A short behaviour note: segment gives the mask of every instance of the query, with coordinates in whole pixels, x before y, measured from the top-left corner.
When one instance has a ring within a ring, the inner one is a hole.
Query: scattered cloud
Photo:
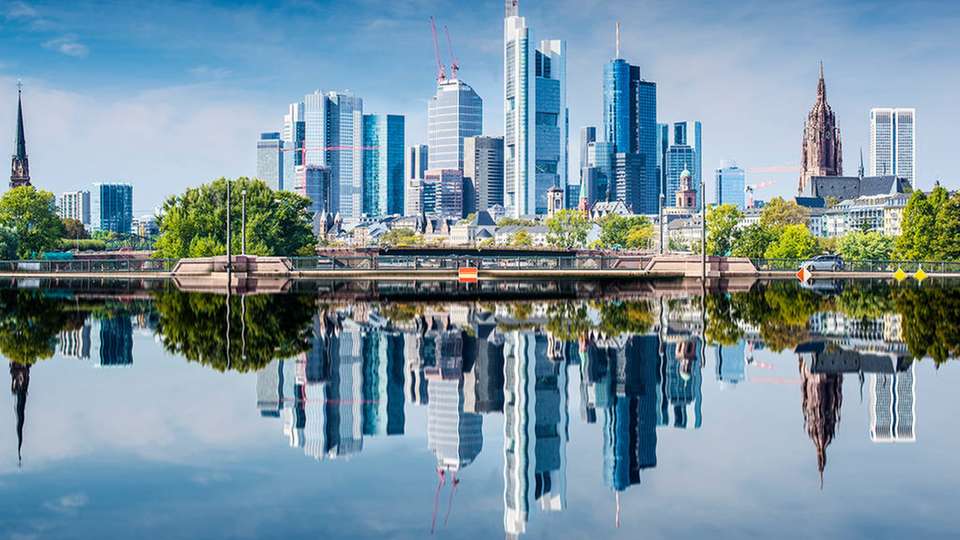
[[[48,49],[53,50],[65,55],[79,58],[86,57],[89,52],[88,47],[78,41],[77,36],[68,34],[44,42],[43,46]]]
[[[62,496],[55,500],[46,502],[44,507],[55,512],[62,513],[74,513],[88,504],[89,499],[84,493],[76,493]]]
[[[10,4],[6,11],[5,16],[8,20],[21,19],[30,19],[35,18],[39,15],[35,8],[24,2],[20,1],[15,1]]]

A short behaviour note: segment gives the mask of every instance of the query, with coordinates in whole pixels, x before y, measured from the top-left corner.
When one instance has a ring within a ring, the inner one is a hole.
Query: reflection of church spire
[[[17,422],[16,426],[18,441],[18,465],[22,460],[22,453],[23,431],[25,420],[25,411],[28,391],[29,381],[30,366],[16,363],[10,363],[11,385],[11,393],[16,396],[15,405],[15,411]]]
[[[813,373],[801,359],[799,369],[801,377],[802,405],[806,430],[816,448],[821,489],[823,485],[823,477],[826,461],[826,448],[832,442],[839,424],[842,401],[842,374],[835,374]]]

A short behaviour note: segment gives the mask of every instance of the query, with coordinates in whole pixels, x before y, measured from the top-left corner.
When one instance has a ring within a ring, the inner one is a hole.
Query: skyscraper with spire
[[[29,164],[26,150],[25,135],[22,107],[22,83],[18,83],[18,102],[17,123],[15,147],[15,152],[12,157],[11,174],[9,188],[31,185],[29,170]]]
[[[798,184],[798,193],[807,194],[811,177],[818,176],[842,176],[842,149],[840,131],[836,124],[834,113],[827,102],[823,66],[821,61],[816,102],[808,115],[804,129],[801,159],[801,171]]]

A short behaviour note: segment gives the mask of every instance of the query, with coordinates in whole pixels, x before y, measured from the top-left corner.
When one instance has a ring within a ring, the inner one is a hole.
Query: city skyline
[[[253,175],[257,169],[250,142],[259,132],[275,130],[275,106],[316,87],[350,89],[365,98],[367,109],[407,115],[407,143],[426,142],[425,102],[436,82],[427,17],[435,13],[450,30],[464,76],[488,104],[484,112],[485,136],[502,134],[502,3],[479,6],[476,13],[458,14],[443,2],[408,7],[371,4],[350,13],[336,6],[304,11],[304,23],[352,21],[359,28],[357,41],[346,44],[348,54],[329,55],[322,44],[309,50],[277,42],[268,23],[289,12],[290,6],[249,6],[226,18],[225,31],[251,25],[264,35],[259,48],[236,44],[217,33],[208,41],[190,39],[174,45],[167,37],[152,44],[143,39],[168,30],[174,19],[186,21],[171,36],[195,26],[222,9],[205,5],[157,7],[142,36],[125,33],[122,23],[145,23],[146,13],[118,10],[99,31],[82,24],[92,16],[88,4],[60,7],[47,3],[14,2],[0,18],[5,30],[0,50],[7,50],[0,67],[0,99],[12,104],[16,77],[24,78],[24,110],[34,182],[53,192],[70,191],[94,181],[123,180],[137,185],[136,214],[154,209],[167,195],[220,176]],[[907,13],[911,45],[861,46],[887,27],[882,15],[893,7],[883,2],[855,15],[843,6],[812,5],[800,22],[775,32],[765,28],[790,16],[788,7],[758,13],[750,3],[724,14],[702,5],[686,4],[696,29],[683,29],[663,19],[665,6],[644,6],[649,17],[641,17],[626,7],[610,5],[581,21],[572,21],[543,3],[530,0],[520,6],[539,33],[567,41],[570,123],[572,134],[587,125],[600,125],[602,64],[613,55],[612,28],[617,19],[624,27],[622,57],[641,66],[658,85],[659,119],[702,119],[707,133],[703,158],[709,171],[723,159],[735,159],[746,169],[749,183],[774,179],[775,186],[754,196],[790,195],[797,174],[796,137],[809,106],[817,60],[824,59],[830,80],[831,102],[843,131],[846,162],[855,163],[859,147],[869,147],[869,110],[878,106],[914,107],[924,118],[917,149],[921,186],[938,179],[955,188],[947,163],[948,100],[935,91],[956,76],[942,64],[956,49],[937,29],[960,18],[957,8],[943,5]],[[715,51],[705,49],[704,41],[721,32],[734,16],[751,31]],[[863,40],[822,37],[812,47],[807,40],[791,40],[814,28],[859,31]],[[892,58],[902,63],[903,78],[872,77],[872,65],[888,65]],[[223,136],[203,141],[209,151],[187,153],[197,134],[215,130]],[[118,50],[124,47],[154,61],[138,66]],[[376,77],[357,72],[349,58],[362,58]],[[381,41],[398,44],[380,57],[371,50]],[[0,121],[12,126],[15,111],[0,109]],[[579,163],[577,144],[570,145],[570,163]],[[323,70],[295,70],[304,61]],[[649,35],[676,36],[651,43]],[[411,62],[389,67],[400,55]],[[725,89],[720,100],[707,87]],[[164,159],[172,153],[187,156],[180,160]],[[381,85],[383,77],[397,84]],[[177,50],[199,54],[176,55]]]

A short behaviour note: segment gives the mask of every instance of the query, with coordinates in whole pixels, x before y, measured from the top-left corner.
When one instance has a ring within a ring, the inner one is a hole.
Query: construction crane
[[[437,82],[442,84],[446,79],[446,74],[444,65],[441,60],[438,39],[437,31],[434,18],[430,17],[431,28],[435,54],[435,58],[437,66]]]
[[[775,183],[772,181],[766,181],[755,184],[746,185],[744,190],[746,195],[746,207],[751,209],[754,205],[754,200],[753,195],[756,190],[763,189],[771,186]]]
[[[444,30],[447,39],[449,52],[451,59],[450,69],[451,75],[451,79],[455,80],[458,78],[459,64],[457,58],[455,54],[452,46],[452,42],[449,31],[446,25],[444,25]]]

